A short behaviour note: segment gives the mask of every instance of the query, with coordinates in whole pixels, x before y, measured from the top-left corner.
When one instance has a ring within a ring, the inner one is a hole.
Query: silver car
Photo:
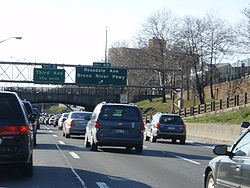
[[[85,135],[86,129],[87,124],[91,117],[92,113],[93,112],[81,111],[72,111],[74,112],[70,112],[67,119],[63,124],[63,136],[67,137],[65,138],[70,138],[70,135]]]
[[[67,120],[69,113],[63,113],[59,119],[58,122],[58,126],[57,124],[58,129],[62,129],[63,125],[63,123]]]

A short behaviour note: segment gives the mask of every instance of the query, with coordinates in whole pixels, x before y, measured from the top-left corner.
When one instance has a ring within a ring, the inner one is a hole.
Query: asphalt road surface
[[[203,188],[203,174],[208,161],[213,157],[212,148],[215,144],[204,142],[204,139],[194,138],[188,138],[186,144],[182,145],[178,143],[171,143],[170,140],[160,140],[155,143],[144,141],[144,150],[142,154],[138,154],[133,150],[127,150],[124,148],[104,147],[100,147],[98,151],[94,152],[84,147],[84,136],[72,136],[69,140],[62,136],[62,131],[47,125],[41,125],[41,129],[38,130],[37,141],[37,146],[34,150],[34,174],[32,178],[24,178],[20,176],[20,172],[17,168],[3,167],[0,168],[0,187],[21,188],[31,187],[36,188],[54,187],[61,188],[66,188],[70,187],[75,188],[130,188]]]

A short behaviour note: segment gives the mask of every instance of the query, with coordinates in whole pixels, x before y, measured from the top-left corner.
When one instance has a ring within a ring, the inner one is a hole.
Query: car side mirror
[[[250,123],[248,122],[242,122],[241,125],[242,128],[248,128],[250,125]]]
[[[228,155],[228,150],[227,145],[218,145],[214,147],[213,150],[214,154],[219,155]]]

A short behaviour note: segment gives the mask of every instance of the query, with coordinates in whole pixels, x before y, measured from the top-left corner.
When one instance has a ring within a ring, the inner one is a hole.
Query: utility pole
[[[107,25],[106,27],[106,35],[105,39],[106,37],[105,46],[105,63],[107,63]]]

